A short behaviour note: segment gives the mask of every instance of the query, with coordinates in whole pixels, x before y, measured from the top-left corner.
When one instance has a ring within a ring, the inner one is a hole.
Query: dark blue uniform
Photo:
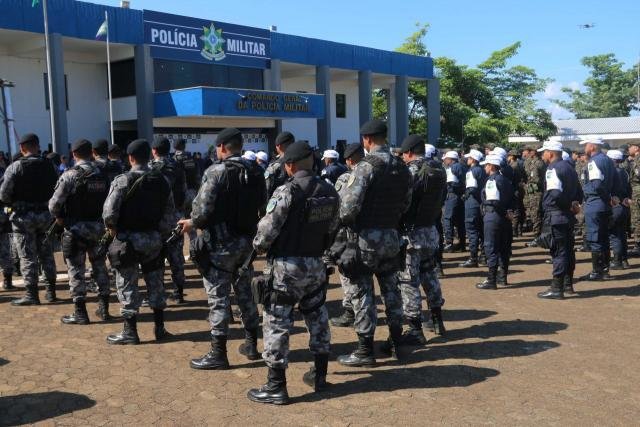
[[[321,174],[321,178],[334,185],[339,177],[340,176],[348,171],[348,169],[345,165],[335,162],[328,165],[322,170]]]
[[[630,208],[620,203],[612,208],[612,212],[611,225],[609,231],[609,239],[614,258],[615,265],[619,265],[622,261],[627,259],[627,235],[626,230],[630,215]],[[619,198],[621,203],[624,199],[631,198],[632,192],[629,176],[621,163],[616,167],[616,171],[618,179],[611,194]]]
[[[507,211],[512,210],[515,205],[514,193],[512,184],[510,180],[500,173],[496,173],[488,177],[482,194],[482,203],[484,214],[484,247],[487,258],[487,264],[491,275],[495,276],[499,266],[505,275],[505,283],[508,270],[511,253],[512,229],[511,223],[507,216]]]
[[[617,177],[614,163],[604,154],[600,152],[590,158],[585,172],[586,176],[585,182],[583,190],[585,199],[584,210],[586,229],[585,238],[592,253],[603,254],[608,254],[609,250],[608,227],[611,214],[611,197]]]
[[[465,220],[465,226],[469,241],[470,258],[477,261],[478,253],[483,234],[483,225],[481,209],[482,200],[481,193],[484,188],[487,177],[483,168],[476,164],[467,171],[465,180],[466,188],[464,198]]]
[[[454,227],[456,227],[461,250],[465,245],[465,228],[464,219],[465,211],[464,204],[462,197],[465,191],[465,182],[466,168],[460,162],[455,162],[446,168],[447,178],[447,196],[444,206],[444,231],[446,244],[452,244],[454,239]]]

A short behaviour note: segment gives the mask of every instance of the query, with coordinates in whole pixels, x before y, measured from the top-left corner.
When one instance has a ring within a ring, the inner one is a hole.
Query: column
[[[395,80],[396,120],[396,125],[395,144],[392,140],[392,146],[399,146],[408,134],[409,130],[408,105],[408,80],[407,76],[396,76]]]
[[[388,89],[387,106],[387,112],[388,118],[387,122],[388,130],[387,139],[390,144],[395,141],[396,133],[397,122],[396,105],[396,87],[395,83],[391,83]]]
[[[134,51],[135,75],[136,85],[137,119],[137,124],[138,138],[142,138],[146,139],[151,143],[154,137],[153,127],[154,107],[154,87],[153,60],[150,55],[149,47],[141,44],[135,46]]]
[[[268,90],[277,91],[282,91],[281,74],[281,61],[278,59],[271,59],[271,68],[268,74]],[[276,135],[282,132],[282,120],[275,120],[275,131]],[[270,143],[269,150],[275,150],[275,144],[272,148]]]
[[[429,79],[427,82],[427,142],[437,147],[440,137],[440,124],[441,126],[440,117],[441,114],[440,109],[440,85],[438,79]]]
[[[372,72],[368,70],[358,72],[359,108],[359,122],[361,126],[372,118]]]
[[[324,119],[317,119],[317,138],[318,148],[321,150],[326,150],[332,146],[331,139],[331,101],[332,103],[330,85],[330,67],[322,65],[324,66],[316,66],[316,93],[325,95],[324,114]]]
[[[64,59],[63,50],[62,37],[58,32],[50,35],[49,39],[50,43],[49,58],[51,68],[52,88],[52,92],[50,95],[50,107],[54,114],[55,123],[54,124],[55,145],[51,149],[61,155],[69,155],[68,127],[67,122],[67,106],[65,82]]]

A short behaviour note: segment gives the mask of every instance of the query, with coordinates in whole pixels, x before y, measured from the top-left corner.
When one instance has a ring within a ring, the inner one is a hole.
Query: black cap
[[[404,139],[400,148],[400,152],[403,153],[409,152],[415,148],[415,147],[420,145],[424,146],[425,142],[424,138],[419,135],[409,135]]]
[[[110,154],[114,153],[118,153],[118,155],[121,151],[121,148],[117,145],[115,144],[113,144],[109,146],[108,153]]]
[[[387,126],[385,122],[380,120],[372,120],[363,124],[360,130],[360,135],[372,135],[387,134]]]
[[[278,145],[293,143],[295,139],[294,135],[291,132],[285,131],[283,132],[282,132],[276,137],[275,144]]]
[[[224,145],[234,140],[234,139],[238,139],[242,140],[242,135],[241,131],[236,128],[224,128],[218,135],[216,141],[216,146]]]
[[[346,160],[347,159],[351,158],[354,154],[360,153],[363,157],[364,155],[364,150],[363,146],[359,143],[351,143],[346,146],[344,152],[343,156]]]
[[[132,155],[135,157],[150,158],[150,148],[149,144],[146,139],[138,139],[133,141],[128,145],[127,150],[127,154]]]
[[[91,142],[85,139],[79,139],[72,144],[71,149],[72,152],[89,150],[93,147],[92,146]]]
[[[289,146],[286,150],[283,157],[283,161],[286,163],[294,163],[307,158],[313,154],[313,150],[306,141],[297,141]]]
[[[174,143],[174,149],[179,150],[185,148],[186,144],[186,140],[183,138],[178,138]]]
[[[602,148],[607,150],[611,149],[610,144],[608,142],[604,142],[604,145],[603,143]]]
[[[61,162],[61,157],[58,153],[54,152],[47,154],[46,159],[47,159],[53,162],[57,165],[59,165]]]
[[[103,139],[98,139],[92,144],[92,148],[98,153],[100,154],[107,153],[109,144],[107,140]]]
[[[39,145],[39,139],[37,135],[33,133],[29,133],[22,136],[19,142],[19,144],[32,143],[38,145]]]
[[[171,147],[170,141],[165,137],[161,138],[158,138],[152,143],[151,148],[154,148],[161,152],[169,152]]]

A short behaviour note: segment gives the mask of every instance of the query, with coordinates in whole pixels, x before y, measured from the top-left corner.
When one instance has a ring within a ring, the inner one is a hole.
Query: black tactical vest
[[[197,190],[200,185],[200,176],[197,164],[191,155],[184,153],[175,156],[175,161],[181,166],[184,171],[185,175],[187,188],[190,189]]]
[[[14,202],[45,206],[53,194],[55,186],[57,182],[58,176],[51,162],[40,157],[34,156],[23,157],[19,161],[21,166],[16,176],[16,180],[14,188]]]
[[[274,168],[274,172],[267,177],[267,184],[268,197],[271,197],[274,191],[280,186],[284,184],[287,180],[287,174],[284,167],[283,157],[281,157],[273,162],[278,164],[278,167]]]
[[[337,216],[339,205],[339,198],[337,193],[331,185],[315,176],[310,171],[298,172],[287,184],[292,193],[292,203],[287,218],[278,237],[272,246],[269,255],[275,257],[321,257],[326,249],[332,244],[329,233],[332,222]]]
[[[115,161],[105,158],[95,159],[95,164],[102,169],[107,176],[110,183],[119,175],[123,173],[123,167]]]
[[[79,172],[76,184],[75,192],[68,197],[65,207],[65,217],[73,221],[101,221],[104,203],[109,192],[110,186],[110,182],[105,170],[92,165],[90,167],[84,168],[79,165],[73,168]]]
[[[443,203],[443,197],[447,190],[446,173],[440,166],[433,164],[429,161],[423,161],[417,173],[413,188],[411,205],[403,220],[405,227],[427,227],[435,225],[440,215]]]
[[[184,182],[184,172],[178,163],[168,158],[165,158],[160,161],[152,164],[152,168],[159,170],[163,174],[170,184],[174,200],[174,204],[177,209],[180,209],[184,204],[185,196],[183,184]]]
[[[153,169],[142,174],[131,172],[127,173],[127,177],[129,185],[129,190],[124,199],[121,206],[118,224],[118,229],[133,231],[149,231],[158,230],[158,226],[163,216],[167,199],[170,193],[170,187],[162,173],[157,170]]]
[[[374,155],[367,155],[362,161],[371,164],[373,168],[374,177],[367,191],[359,214],[356,220],[356,228],[360,230],[369,228],[376,229],[397,229],[402,215],[401,209],[404,205],[407,191],[411,183],[411,174],[401,159],[391,155],[389,164],[385,163],[383,159]]]

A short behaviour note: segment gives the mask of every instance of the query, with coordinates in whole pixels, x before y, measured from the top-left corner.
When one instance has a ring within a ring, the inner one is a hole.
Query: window
[[[50,109],[50,103],[48,87],[48,73],[44,73],[43,76],[44,85],[45,101],[45,109],[48,110]],[[68,111],[69,109],[68,92],[67,75],[65,73],[64,77],[65,93],[65,102],[66,110]]]
[[[346,118],[346,95],[344,94],[336,94],[336,117],[339,118]]]
[[[154,79],[155,91],[163,91],[200,86],[220,87],[263,90],[263,73],[261,69],[228,66],[212,64],[191,63],[156,59],[154,63]]]
[[[111,73],[112,95],[113,98],[122,98],[136,95],[135,65],[133,59],[123,60],[125,61],[111,62]]]

